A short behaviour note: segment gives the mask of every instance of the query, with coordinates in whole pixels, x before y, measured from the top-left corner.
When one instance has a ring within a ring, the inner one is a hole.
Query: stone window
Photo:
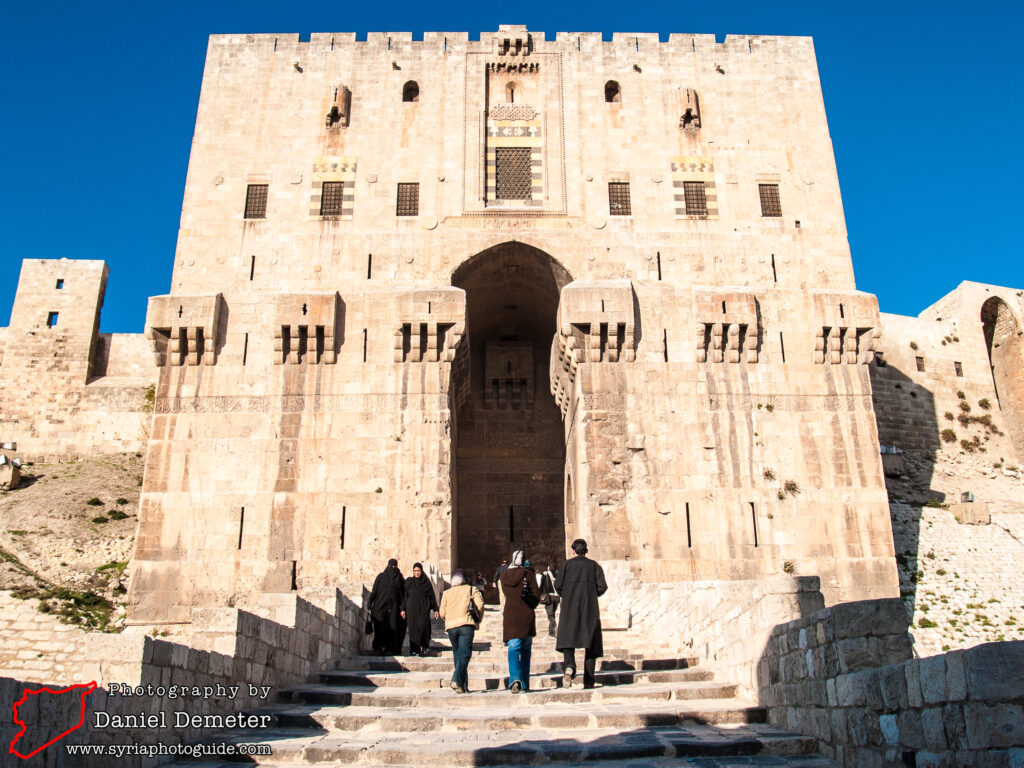
[[[268,192],[268,184],[249,184],[247,190],[244,218],[249,219],[257,219],[266,218],[266,212]]]
[[[627,216],[631,215],[630,195],[629,182],[610,182],[608,186],[609,198],[609,211],[610,215],[623,215]]]
[[[418,216],[418,195],[419,183],[399,183],[397,191],[396,216]]]
[[[46,324],[48,328],[51,328],[57,326],[59,313],[55,311],[52,311],[48,313]]]
[[[925,372],[925,362],[924,357],[919,356],[915,358],[916,362],[916,367],[918,372]]]
[[[57,279],[55,289],[58,290],[62,290],[64,286],[64,279]]]
[[[705,185],[703,181],[685,181],[684,186],[685,210],[687,215],[704,216],[708,215]]]
[[[495,156],[496,174],[495,198],[501,200],[528,200],[532,198],[532,182],[531,149],[527,147],[497,147]]]
[[[418,102],[419,96],[419,88],[416,82],[411,80],[406,82],[403,87],[402,98],[402,102]]]
[[[782,216],[778,184],[759,184],[760,201],[761,203],[762,217],[780,217]]]
[[[961,362],[955,361],[954,363],[955,373],[957,377],[963,377],[963,370]]]
[[[606,82],[604,90],[605,100],[606,103],[621,103],[621,90],[617,81],[610,80]]]
[[[343,190],[344,182],[323,182],[322,189],[320,213],[321,216],[336,216],[341,215],[342,211]]]

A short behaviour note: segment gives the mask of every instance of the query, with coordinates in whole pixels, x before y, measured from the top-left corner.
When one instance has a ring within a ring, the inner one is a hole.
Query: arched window
[[[507,103],[515,103],[515,96],[518,91],[520,91],[520,84],[516,81],[509,81],[505,87],[505,97]]]
[[[621,103],[621,91],[618,82],[611,80],[605,84],[605,101],[608,103]]]
[[[402,98],[403,102],[418,102],[419,94],[419,89],[418,84],[414,81],[407,81],[403,87]]]

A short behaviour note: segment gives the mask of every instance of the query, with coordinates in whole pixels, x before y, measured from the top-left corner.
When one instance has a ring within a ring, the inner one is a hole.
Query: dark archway
[[[1002,417],[1017,455],[1018,462],[1024,461],[1024,338],[1019,324],[1006,302],[996,296],[985,301],[981,310],[981,319],[992,376]]]
[[[565,557],[564,469],[565,455],[561,414],[550,392],[548,368],[561,288],[572,280],[568,272],[545,252],[521,243],[509,242],[487,249],[462,264],[453,275],[452,284],[467,291],[467,330],[470,343],[470,394],[457,409],[455,417],[453,484],[455,489],[453,563],[471,572],[482,571],[489,580],[502,558],[521,548],[537,568]]]

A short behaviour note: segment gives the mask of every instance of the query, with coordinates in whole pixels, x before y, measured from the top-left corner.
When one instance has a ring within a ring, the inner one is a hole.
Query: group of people
[[[571,688],[577,673],[575,649],[584,649],[582,687],[591,689],[595,684],[596,659],[604,655],[598,598],[608,590],[603,571],[598,563],[586,557],[588,549],[585,540],[577,539],[570,545],[574,555],[555,572],[553,566],[538,575],[521,551],[513,552],[511,563],[503,562],[491,584],[498,588],[503,614],[503,640],[508,649],[509,689],[514,693],[528,691],[533,637],[537,636],[535,607],[543,602],[547,610],[550,633],[556,636],[556,649],[563,654],[563,687]],[[400,654],[407,624],[412,655],[422,655],[429,649],[430,615],[442,618],[453,650],[454,666],[450,687],[458,693],[468,693],[468,665],[472,655],[472,642],[482,616],[484,603],[479,571],[474,579],[458,569],[452,573],[450,588],[444,592],[438,607],[431,584],[419,563],[415,564],[412,578],[403,580],[396,560],[392,559],[375,581],[369,600],[374,650],[380,653]]]

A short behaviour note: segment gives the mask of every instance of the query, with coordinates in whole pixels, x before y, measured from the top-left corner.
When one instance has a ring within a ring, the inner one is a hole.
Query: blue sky
[[[469,31],[472,38],[505,22],[544,31],[658,32],[795,35],[813,35],[839,173],[858,288],[878,294],[883,311],[914,315],[966,279],[1024,288],[1019,181],[1024,175],[1024,105],[1018,35],[1024,13],[1009,3],[898,2],[532,3],[490,5],[478,2],[349,4],[303,1],[173,0],[169,3],[2,0],[0,26],[3,30],[0,137],[0,326],[7,324],[22,258],[105,258],[111,270],[100,330],[107,332],[141,332],[148,295],[167,293],[207,38],[210,33],[356,31],[361,39],[369,31]]]

